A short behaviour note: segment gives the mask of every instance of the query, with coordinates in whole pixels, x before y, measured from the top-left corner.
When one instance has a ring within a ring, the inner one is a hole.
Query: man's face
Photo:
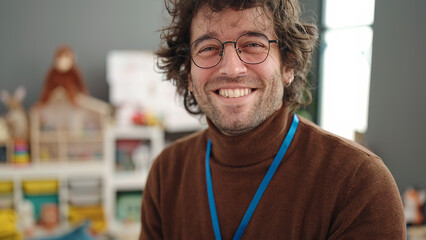
[[[293,80],[293,70],[287,68],[282,64],[278,44],[271,43],[269,55],[264,62],[254,65],[246,64],[240,60],[232,44],[226,44],[224,50],[222,59],[217,66],[207,69],[198,68],[192,61],[191,70],[189,74],[189,89],[194,95],[201,109],[220,131],[226,134],[235,135],[246,133],[254,129],[264,121],[282,105],[283,93],[283,84]],[[214,37],[223,42],[230,41],[236,41],[239,36],[246,33],[261,33],[265,35],[271,40],[277,40],[271,21],[257,7],[240,11],[229,9],[213,13],[209,8],[202,8],[194,18],[191,25],[191,42],[206,36]]]

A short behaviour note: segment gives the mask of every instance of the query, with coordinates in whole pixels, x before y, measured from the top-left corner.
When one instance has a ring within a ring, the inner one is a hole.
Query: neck
[[[209,128],[208,135],[212,142],[212,159],[225,165],[238,166],[249,165],[269,158],[275,156],[288,130],[288,122],[291,122],[291,118],[289,121],[289,107],[283,106],[275,112],[260,125],[248,132],[236,135],[231,135],[227,132],[225,133],[216,128],[214,124],[208,119]]]

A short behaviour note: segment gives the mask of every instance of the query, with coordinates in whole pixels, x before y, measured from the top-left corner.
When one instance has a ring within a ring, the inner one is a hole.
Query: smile
[[[217,90],[217,93],[221,96],[228,98],[234,98],[243,97],[251,93],[252,91],[252,89],[250,88],[243,88],[239,89],[221,89]]]

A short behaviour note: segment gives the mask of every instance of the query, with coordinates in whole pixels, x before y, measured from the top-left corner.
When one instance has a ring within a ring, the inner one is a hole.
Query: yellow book
[[[30,181],[24,181],[23,184],[24,193],[27,194],[37,195],[38,194],[54,194],[58,192],[58,181],[56,180],[32,180]]]

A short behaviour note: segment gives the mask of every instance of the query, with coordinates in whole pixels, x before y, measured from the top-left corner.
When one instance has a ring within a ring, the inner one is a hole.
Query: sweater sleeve
[[[350,184],[343,195],[345,196],[341,204],[337,206],[329,233],[329,240],[342,239],[406,239],[406,227],[405,220],[401,198],[395,182],[391,174],[380,158],[368,156],[372,159],[366,159],[351,177]]]
[[[160,178],[159,163],[158,159],[156,160],[151,168],[144,191],[143,192],[143,197],[141,209],[141,231],[139,239],[142,240],[154,240],[163,239],[162,228],[162,222],[160,212]]]

